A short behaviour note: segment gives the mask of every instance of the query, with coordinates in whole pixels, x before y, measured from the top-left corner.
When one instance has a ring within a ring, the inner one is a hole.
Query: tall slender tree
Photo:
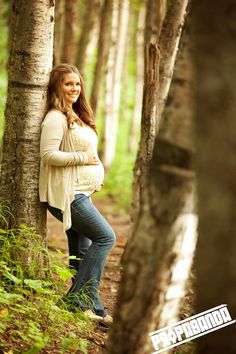
[[[113,34],[112,39],[113,43],[113,47],[109,54],[108,67],[106,81],[106,108],[104,117],[103,140],[102,159],[106,170],[110,167],[115,155],[117,136],[121,90],[121,86],[122,76],[125,54],[126,43],[128,30],[128,25],[130,4],[130,0],[122,0],[124,1],[114,0],[113,20]]]
[[[64,5],[65,0],[57,0],[55,3],[55,15],[54,36],[54,44],[53,61],[54,65],[56,65],[62,62],[62,53],[63,41],[64,35],[63,37],[65,22],[65,10],[64,12],[65,3]]]
[[[75,64],[76,56],[77,31],[78,25],[77,23],[78,19],[78,4],[76,0],[66,0],[64,3],[64,22],[65,20],[63,35],[64,33],[63,39],[63,43],[61,55],[61,60],[62,62],[66,62],[71,64]]]
[[[9,228],[16,227],[23,223],[34,227],[41,233],[45,233],[45,211],[40,205],[38,195],[39,157],[39,149],[40,127],[45,110],[46,90],[49,72],[52,65],[54,10],[54,3],[47,0],[26,2],[13,0],[11,7],[11,21],[10,54],[8,68],[8,91],[5,115],[5,129],[3,143],[3,153],[1,171],[0,193],[2,202],[7,203],[10,208],[11,213],[6,216],[7,223]]]
[[[140,126],[142,106],[143,87],[144,75],[144,54],[143,56],[144,49],[144,45],[145,11],[145,7],[143,3],[139,9],[137,25],[137,29],[135,35],[136,62],[136,76],[135,99],[134,110],[130,130],[130,135],[128,148],[130,152],[135,150],[137,143],[136,144],[137,138],[137,133]]]
[[[87,0],[85,3],[85,7],[83,19],[79,41],[77,51],[76,63],[80,71],[80,72],[84,74],[84,70],[86,62],[88,46],[90,42],[94,27],[99,17],[101,6],[101,0]]]
[[[100,29],[98,43],[98,48],[97,59],[94,74],[92,90],[91,95],[91,104],[95,117],[96,115],[97,107],[98,103],[99,93],[103,76],[105,65],[107,63],[109,48],[110,34],[111,30],[112,16],[112,4],[113,0],[104,0],[100,25]]]
[[[200,0],[193,3],[194,37],[195,48],[194,59],[196,76],[195,93],[195,115],[198,187],[198,207],[199,217],[198,240],[196,258],[197,282],[197,313],[204,311],[218,305],[227,304],[232,319],[236,319],[236,203],[235,155],[236,109],[236,82],[235,78],[236,56],[235,36],[236,32],[236,1],[228,0],[211,1],[205,2]],[[212,353],[216,354],[225,353],[232,354],[236,352],[235,329],[235,324],[202,337],[197,340],[197,353]],[[209,32],[209,18],[211,30]]]
[[[158,44],[160,52],[158,92],[158,112],[156,121],[150,125],[150,122],[144,122],[143,129],[141,126],[141,138],[140,145],[135,164],[133,185],[132,218],[134,221],[137,216],[139,211],[139,204],[145,179],[146,172],[146,168],[153,152],[149,151],[149,156],[145,155],[143,147],[150,138],[148,135],[152,134],[152,138],[153,140],[158,133],[161,122],[162,116],[171,81],[179,42],[185,17],[188,1],[189,0],[179,1],[169,0],[166,7],[166,4],[163,0],[157,1],[148,0],[147,5],[147,10],[145,36],[146,40]],[[153,135],[153,129],[154,128],[155,132]],[[153,24],[151,27],[149,23]],[[150,42],[144,42],[147,44]]]

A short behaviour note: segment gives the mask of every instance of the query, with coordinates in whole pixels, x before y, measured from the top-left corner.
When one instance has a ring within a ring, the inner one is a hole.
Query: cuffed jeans
[[[72,303],[83,310],[90,308],[98,315],[104,317],[106,313],[98,291],[100,281],[103,271],[107,255],[115,243],[115,236],[114,232],[109,224],[100,213],[94,205],[89,197],[83,194],[76,194],[74,200],[71,205],[71,211],[72,225],[70,229],[66,231],[68,242],[70,256],[75,256],[82,260],[70,260],[70,266],[76,269],[77,273],[68,294],[68,298],[71,299]],[[59,220],[62,221],[62,212],[58,209],[47,205],[48,210]]]

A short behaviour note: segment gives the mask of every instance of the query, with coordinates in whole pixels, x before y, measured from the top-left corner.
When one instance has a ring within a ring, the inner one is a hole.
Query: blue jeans
[[[94,205],[89,197],[83,194],[76,194],[75,199],[71,204],[71,210],[72,226],[66,233],[68,238],[69,254],[81,259],[82,260],[70,260],[70,266],[76,269],[77,273],[70,289],[67,295],[73,304],[84,310],[90,308],[98,315],[104,317],[106,313],[98,291],[100,281],[103,271],[107,255],[115,243],[115,236],[114,232],[109,224],[100,213]],[[62,221],[62,212],[58,209],[47,205],[48,210],[59,220]]]

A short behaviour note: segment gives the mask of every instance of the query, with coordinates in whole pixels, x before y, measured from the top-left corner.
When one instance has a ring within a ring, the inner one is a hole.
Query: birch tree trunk
[[[162,164],[173,167],[173,174],[178,174],[175,168],[185,162],[180,160],[184,157],[189,160],[189,169],[192,169],[192,156],[195,149],[193,135],[193,73],[191,40],[188,26],[185,30],[182,37],[177,57],[172,81],[166,106],[163,115],[163,119],[161,124],[157,141],[160,150],[159,153],[162,157]],[[190,192],[185,191],[186,198],[185,202],[188,208],[179,212],[176,232],[175,237],[168,245],[167,251],[176,255],[169,264],[169,275],[168,283],[165,290],[161,295],[162,301],[159,320],[159,329],[167,326],[179,320],[180,310],[186,291],[186,285],[192,265],[193,258],[197,240],[196,229],[197,224],[196,205],[196,188],[194,178]],[[174,189],[170,188],[170,193],[176,193],[176,198],[178,198],[179,191]],[[167,199],[170,194],[167,192]],[[171,209],[172,205],[167,206]],[[167,173],[166,178],[169,178]]]
[[[123,259],[123,265],[124,271],[118,296],[118,300],[110,342],[110,352],[116,353],[148,354],[154,351],[148,334],[177,320],[182,297],[184,296],[186,283],[192,262],[196,239],[195,178],[192,168],[193,142],[192,123],[193,100],[191,95],[192,89],[192,68],[189,55],[189,47],[185,44],[179,55],[177,69],[171,89],[168,105],[160,129],[159,134],[155,139],[154,151],[147,164],[143,187],[142,200],[139,213]],[[118,346],[117,353],[114,347],[114,342]],[[150,92],[147,90],[145,96],[149,96]],[[122,342],[122,348],[117,344]],[[157,94],[155,98],[157,107]]]
[[[188,4],[188,0],[177,1],[175,0],[168,0],[167,12],[164,20],[160,36],[159,49],[160,47],[160,71],[159,75],[160,79],[159,86],[159,94],[158,115],[157,134],[160,123],[161,117],[164,109],[170,86],[174,68],[175,61],[177,53],[183,25]]]
[[[185,16],[188,0],[178,1],[172,0],[168,1],[167,10],[165,5],[166,3],[160,0],[157,4],[155,0],[153,5],[150,0],[148,0],[149,11],[147,11],[145,37],[148,40],[159,44],[160,55],[159,78],[158,101],[158,115],[155,124],[155,134],[157,136],[161,122],[161,118],[171,81],[179,42]],[[137,217],[139,210],[139,205],[143,188],[143,182],[145,178],[145,167],[144,163],[145,157],[141,157],[142,144],[145,144],[146,137],[144,132],[142,137],[142,128],[141,131],[141,139],[140,148],[137,157],[134,170],[133,188],[132,211],[131,217],[133,221]],[[157,20],[159,21],[159,26],[155,25]],[[159,13],[158,17],[152,13]],[[150,27],[149,23],[153,23],[153,27]],[[159,10],[157,5],[159,2]],[[157,37],[159,33],[161,37]]]
[[[101,0],[87,0],[85,3],[85,9],[83,22],[77,52],[77,58],[76,60],[77,66],[81,73],[84,74],[84,70],[86,62],[87,50],[91,39],[91,35],[93,31],[94,27],[99,15],[101,6]]]
[[[197,274],[197,313],[222,304],[227,304],[232,319],[236,319],[236,204],[235,154],[236,110],[236,82],[235,78],[236,56],[235,36],[236,32],[236,1],[228,0],[211,1],[205,2],[201,0],[196,2],[193,8],[195,40],[195,51],[194,55],[196,76],[195,93],[196,104],[195,115],[195,122],[197,138],[197,159],[199,219],[199,238],[197,246],[196,264]],[[231,354],[236,353],[235,328],[234,324],[197,339],[197,353],[212,353],[216,354],[225,353]],[[210,20],[211,31],[209,31],[209,18]]]
[[[144,353],[144,346],[147,338],[147,327],[148,321],[145,313],[148,299],[151,294],[146,282],[141,285],[138,278],[138,283],[136,283],[138,275],[142,277],[141,281],[143,281],[144,269],[147,270],[147,267],[143,266],[143,253],[148,249],[144,246],[148,241],[150,246],[151,241],[153,246],[154,237],[153,242],[151,239],[147,240],[142,239],[142,250],[138,247],[132,256],[130,250],[134,251],[132,244],[132,238],[127,251],[125,259],[130,259],[129,263],[125,261],[125,270],[122,277],[122,282],[119,291],[117,304],[114,319],[114,323],[108,344],[108,353],[118,354],[129,353],[135,354],[138,353]],[[150,44],[146,52],[145,83],[144,82],[143,109],[143,122],[155,121],[157,113],[157,98],[158,76],[158,61],[159,57],[158,53],[157,46]],[[153,151],[153,142],[152,135],[150,139],[144,147],[147,155],[149,151]],[[143,294],[141,289],[144,286],[147,292]],[[151,283],[153,279],[149,273]]]
[[[52,64],[54,9],[53,3],[46,0],[41,1],[33,0],[29,2],[19,1],[13,1],[11,9],[11,23],[10,54],[8,70],[8,93],[5,114],[5,128],[3,144],[3,154],[1,170],[1,176],[0,193],[2,201],[10,207],[11,214],[6,215],[7,223],[9,228],[16,227],[23,223],[28,226],[35,227],[40,234],[45,234],[45,226],[46,212],[40,205],[38,195],[39,157],[39,145],[41,121],[45,112],[46,92],[48,77]]]
[[[63,35],[64,33],[63,40],[63,45],[61,55],[61,61],[64,62],[75,65],[76,52],[77,36],[77,31],[78,25],[77,27],[78,15],[78,5],[77,0],[65,0],[64,5],[64,22],[65,20]]]
[[[104,0],[102,11],[98,44],[98,49],[97,60],[95,69],[94,74],[93,84],[90,102],[95,116],[96,116],[97,107],[100,87],[103,75],[104,64],[106,63],[108,58],[109,44],[111,28],[112,16],[112,0]]]
[[[138,129],[140,126],[142,107],[143,86],[144,78],[144,34],[145,12],[145,6],[141,6],[138,16],[138,21],[136,37],[136,59],[137,57],[136,66],[136,79],[135,98],[135,102],[133,115],[131,124],[130,133],[129,143],[128,148],[130,152],[134,151],[136,146],[137,136]]]
[[[124,0],[121,2],[114,0],[113,21],[113,26],[112,37],[114,47],[110,50],[108,62],[108,71],[106,81],[106,109],[104,119],[103,141],[102,160],[105,168],[107,169],[110,167],[115,155],[117,137],[117,133],[119,114],[119,110],[121,90],[121,82],[122,76],[127,36],[130,1],[128,0]],[[117,43],[115,39],[117,35]]]

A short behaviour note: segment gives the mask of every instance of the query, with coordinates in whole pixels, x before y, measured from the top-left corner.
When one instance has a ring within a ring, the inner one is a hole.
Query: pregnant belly
[[[104,169],[102,163],[98,164],[100,165],[88,165],[78,166],[78,174],[77,178],[75,182],[75,190],[80,191],[93,191],[100,188],[102,183],[103,183],[104,177]]]

